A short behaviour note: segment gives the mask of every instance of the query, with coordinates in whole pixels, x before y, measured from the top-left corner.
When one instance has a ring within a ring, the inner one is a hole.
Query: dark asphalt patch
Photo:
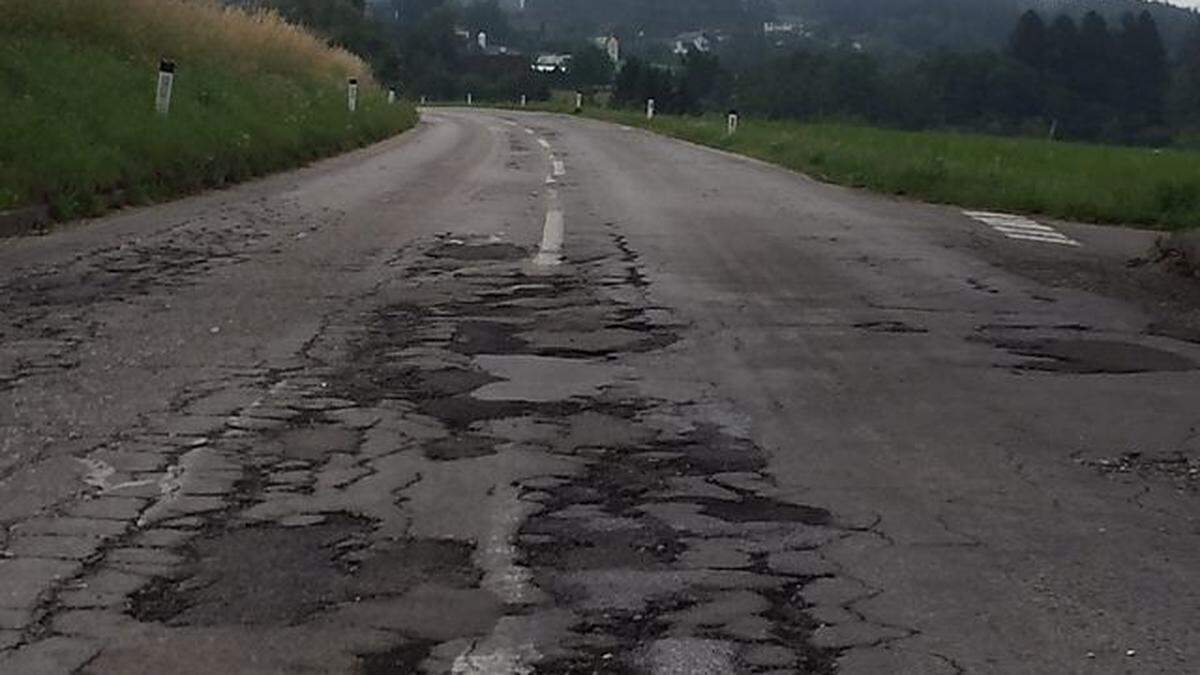
[[[476,321],[464,321],[457,324],[454,335],[451,340],[451,348],[454,352],[467,355],[486,354],[505,354],[524,353],[528,346],[525,341],[516,337],[516,333],[526,330],[527,326],[510,322]]]
[[[250,527],[220,531],[190,544],[195,562],[191,575],[184,579],[153,584],[132,598],[131,613],[137,620],[168,622],[173,625],[291,625],[318,611],[343,599],[346,576],[351,569],[337,560],[337,544],[352,537],[365,535],[369,528],[369,522],[357,518],[341,516],[328,518],[324,524],[303,528],[286,528],[275,526]]]
[[[837,658],[840,651],[833,649],[824,649],[813,646],[808,638],[820,625],[804,611],[809,607],[802,594],[803,582],[760,591],[770,604],[770,608],[762,615],[773,623],[773,636],[779,643],[795,651],[798,657],[791,671],[812,675],[831,675],[837,672]]]
[[[456,434],[448,437],[433,440],[426,443],[423,447],[425,456],[431,460],[440,461],[450,461],[474,458],[497,454],[497,439],[467,434]]]
[[[832,515],[824,509],[788,503],[755,495],[743,494],[738,501],[724,500],[713,498],[687,498],[681,501],[702,505],[701,513],[729,522],[741,523],[758,522],[797,522],[815,526],[828,526],[832,524]]]
[[[854,324],[854,328],[872,332],[906,334],[904,333],[917,334],[922,334],[930,332],[925,328],[911,325],[901,321],[874,321]]]
[[[330,425],[316,425],[282,430],[265,447],[275,451],[280,456],[286,459],[300,460],[312,463],[321,463],[331,455],[337,453],[352,453],[358,448],[362,435],[356,430]]]
[[[359,660],[355,671],[356,675],[409,675],[420,672],[420,665],[428,656],[435,645],[435,641],[420,640],[405,643],[383,652],[359,655]]]
[[[996,340],[991,344],[1019,356],[1030,357],[1030,360],[1017,365],[1016,369],[1069,374],[1130,374],[1154,372],[1174,372],[1195,370],[1198,366],[1194,361],[1168,351],[1127,342],[1111,340],[1045,339],[1041,340]]]
[[[218,530],[191,542],[188,547],[192,563],[181,579],[159,579],[132,597],[130,614],[139,620],[165,622],[174,625],[218,626],[223,625],[296,625],[323,610],[364,597],[399,596],[430,579],[449,587],[468,588],[477,584],[481,575],[471,562],[471,545],[447,540],[409,540],[369,546],[370,520],[343,514],[330,514],[322,524],[296,528],[268,525]]]

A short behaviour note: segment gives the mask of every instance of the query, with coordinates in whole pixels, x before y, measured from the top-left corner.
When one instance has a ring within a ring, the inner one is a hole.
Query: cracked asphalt
[[[409,135],[286,175],[0,245],[0,673],[477,673],[484,674],[963,673],[1188,673],[1200,670],[1200,520],[1200,286],[1135,259],[1151,246],[1149,233],[1055,222],[1078,249],[1007,239],[950,207],[923,205],[816,183],[778,168],[619,127],[559,116],[439,108]]]

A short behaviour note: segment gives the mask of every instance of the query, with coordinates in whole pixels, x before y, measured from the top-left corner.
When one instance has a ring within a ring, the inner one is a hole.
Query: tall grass
[[[359,58],[342,49],[333,48],[303,28],[286,22],[277,13],[267,10],[246,10],[222,5],[215,0],[0,0],[0,32],[18,36],[34,35],[61,39],[73,44],[116,48],[131,59],[146,63],[156,63],[159,56],[175,58],[180,61],[219,65],[244,75],[271,74],[308,79],[313,77],[341,80],[349,76],[368,77],[369,70]]]
[[[207,0],[0,0],[0,208],[46,202],[60,219],[98,213],[114,202],[143,202],[233,182],[366,144],[410,127],[417,119],[411,105],[389,106],[361,60],[270,13],[227,9]],[[179,64],[171,115],[160,118],[153,109],[157,63],[164,56]],[[363,81],[358,112],[347,111],[345,85],[351,75]]]

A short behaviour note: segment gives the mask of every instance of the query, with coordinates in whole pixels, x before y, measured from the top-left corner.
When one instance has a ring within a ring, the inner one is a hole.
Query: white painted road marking
[[[550,143],[543,138],[538,138],[537,141],[543,148],[549,150],[551,147]]]
[[[553,171],[553,176],[558,177],[565,175],[565,165],[563,161],[558,159],[552,159]]]
[[[983,211],[964,211],[964,215],[983,223],[1000,233],[1009,238],[1018,240],[1074,246],[1081,246],[1079,242],[1070,238],[1051,227],[1033,221],[1023,216]]]
[[[524,128],[525,132],[530,135],[534,135],[537,133],[531,128]]]
[[[562,250],[565,232],[565,221],[564,214],[560,205],[557,190],[552,188],[547,190],[548,209],[546,213],[542,239],[537,256],[533,259],[535,264],[550,266],[561,264],[562,259]]]

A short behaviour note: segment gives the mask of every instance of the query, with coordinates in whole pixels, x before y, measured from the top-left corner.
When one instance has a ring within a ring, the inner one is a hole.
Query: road
[[[247,185],[66,227],[49,236],[0,242],[0,673],[215,673],[1187,673],[1200,671],[1200,501],[1200,288],[1150,264],[1129,264],[1153,239],[1145,232],[976,214],[834,187],[770,166],[617,126],[552,115],[431,109],[415,132],[362,151]]]

